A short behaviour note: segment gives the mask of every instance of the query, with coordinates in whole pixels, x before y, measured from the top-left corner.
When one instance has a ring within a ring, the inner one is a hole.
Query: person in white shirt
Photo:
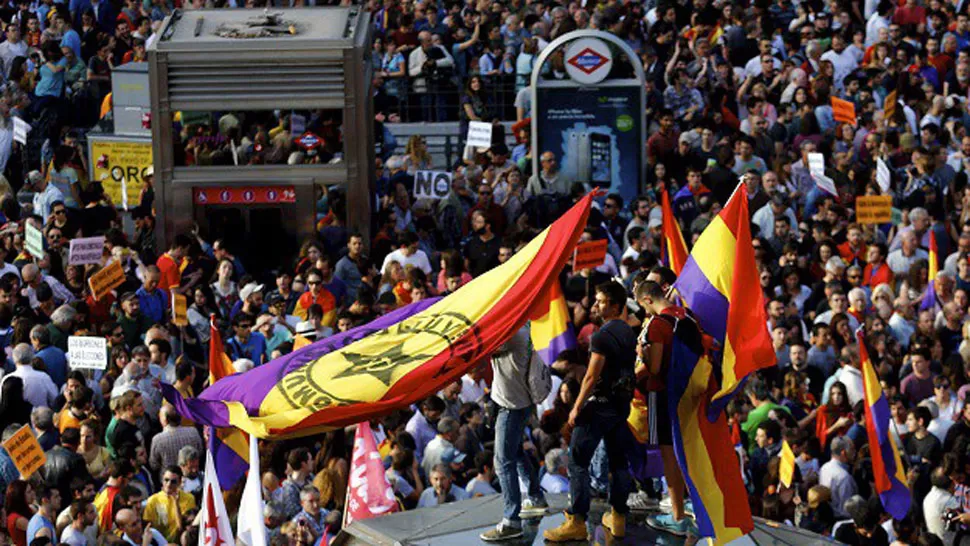
[[[845,38],[841,33],[835,32],[832,37],[831,49],[822,55],[821,59],[830,61],[833,65],[834,69],[834,83],[836,88],[841,89],[842,87],[844,78],[850,74],[857,66],[856,60],[852,53],[846,50],[847,43]]]
[[[9,75],[15,58],[20,57],[27,57],[28,47],[26,43],[21,39],[21,31],[18,23],[11,23],[6,26],[6,40],[0,44],[0,60],[3,64],[4,78],[6,79]]]
[[[53,206],[55,202],[64,202],[64,195],[57,187],[52,184],[38,171],[34,170],[28,174],[28,183],[35,191],[32,201],[33,212],[43,218],[44,222],[48,221],[51,215]]]
[[[946,529],[944,517],[948,509],[960,509],[959,502],[953,495],[954,485],[952,481],[946,474],[946,459],[944,459],[944,465],[934,469],[930,475],[931,491],[923,498],[922,509],[928,532],[940,538],[944,544],[953,544],[954,533]]]
[[[844,502],[857,493],[857,486],[850,471],[852,462],[855,456],[855,449],[851,439],[840,436],[833,439],[831,445],[831,459],[820,468],[819,484],[829,488],[831,492],[831,505],[837,517],[844,518],[848,516],[844,510]]]
[[[61,534],[60,543],[69,546],[94,546],[85,533],[85,530],[95,522],[97,517],[97,512],[92,503],[81,500],[75,500],[69,508],[71,519],[71,524],[66,527]]]
[[[548,451],[545,457],[545,462],[546,472],[540,480],[540,487],[546,494],[559,493],[569,493],[568,464],[568,457],[564,449],[557,448]]]
[[[468,494],[462,489],[453,484],[453,477],[451,469],[445,464],[439,464],[432,469],[429,480],[432,486],[424,490],[419,499],[418,506],[420,508],[437,506],[442,504],[464,500],[468,499]]]
[[[429,260],[426,253],[418,248],[418,244],[419,240],[417,235],[411,232],[407,232],[402,235],[401,245],[400,248],[388,254],[384,260],[381,269],[381,274],[383,275],[388,265],[393,261],[398,262],[403,268],[408,265],[412,265],[420,269],[426,274],[430,274],[432,270]]]
[[[22,378],[24,386],[24,399],[34,407],[42,406],[47,407],[52,407],[57,396],[57,388],[48,374],[35,370],[32,366],[34,355],[33,349],[27,343],[21,343],[13,348],[12,356],[16,369],[9,375]]]

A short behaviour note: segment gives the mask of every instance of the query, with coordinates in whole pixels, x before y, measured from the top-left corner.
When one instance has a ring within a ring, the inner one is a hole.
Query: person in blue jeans
[[[635,369],[637,337],[632,328],[620,318],[627,299],[626,290],[619,282],[610,281],[596,287],[594,310],[602,317],[603,325],[591,338],[589,364],[578,395],[569,416],[568,427],[572,427],[569,464],[570,500],[565,522],[557,528],[545,531],[543,535],[547,542],[589,541],[586,523],[591,501],[590,464],[601,440],[605,443],[610,472],[609,502],[612,509],[603,516],[602,524],[616,539],[625,537],[625,518],[628,511],[627,501],[632,488],[632,479],[629,469],[627,450],[633,445],[633,437],[627,423],[635,382]]]
[[[495,428],[495,467],[502,490],[504,506],[503,519],[497,526],[481,535],[482,540],[490,543],[523,537],[521,518],[544,515],[548,505],[541,491],[536,467],[522,448],[526,424],[539,400],[534,400],[527,382],[530,365],[545,365],[535,353],[531,344],[528,327],[523,327],[494,353],[491,361],[494,374],[491,397],[499,408]],[[519,483],[520,475],[528,486],[528,498],[522,501]]]

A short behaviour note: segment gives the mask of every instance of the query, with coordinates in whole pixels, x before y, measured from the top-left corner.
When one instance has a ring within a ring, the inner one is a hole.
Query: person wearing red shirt
[[[894,282],[894,274],[885,261],[888,251],[888,247],[882,243],[876,243],[869,245],[866,256],[868,262],[863,273],[863,285],[873,288],[881,284],[888,284],[892,286]]]
[[[926,23],[926,11],[924,7],[918,5],[916,0],[906,0],[905,5],[897,9],[892,19],[892,22],[901,26],[911,25],[916,26],[921,25]]]
[[[837,247],[840,255],[847,264],[864,264],[866,261],[866,248],[863,237],[863,232],[860,225],[853,223],[846,227],[847,240]]]
[[[160,275],[158,287],[169,292],[173,287],[177,288],[181,280],[181,267],[184,258],[192,242],[187,235],[179,234],[175,237],[169,250],[156,260],[156,265],[160,271]]]

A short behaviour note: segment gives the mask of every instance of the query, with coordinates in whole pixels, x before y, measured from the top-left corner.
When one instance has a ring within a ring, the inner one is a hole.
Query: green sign
[[[25,225],[25,245],[28,252],[38,259],[42,259],[44,254],[43,244],[44,240],[41,230],[37,229],[28,221]]]

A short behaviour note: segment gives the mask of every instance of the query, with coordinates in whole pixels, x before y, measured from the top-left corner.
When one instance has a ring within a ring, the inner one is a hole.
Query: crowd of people
[[[626,513],[670,502],[670,513],[650,524],[677,535],[695,532],[664,427],[657,431],[665,478],[634,480],[623,461],[637,443],[626,423],[630,400],[662,391],[669,331],[663,317],[685,318],[667,293],[676,276],[661,264],[660,192],[666,191],[688,246],[712,221],[740,183],[746,186],[759,277],[778,365],[757,373],[727,408],[752,513],[856,544],[953,544],[970,528],[970,328],[966,327],[970,292],[970,22],[966,5],[938,0],[810,2],[681,0],[639,3],[371,1],[376,122],[378,126],[376,230],[369,240],[344,228],[346,200],[339,188],[321,190],[317,236],[302,242],[298,255],[276,264],[245,262],[224,242],[195,229],[160,247],[155,236],[153,178],[147,175],[138,206],[119,212],[90,174],[82,139],[99,118],[115,65],[145,60],[145,44],[171,9],[203,7],[203,3],[20,0],[0,10],[5,32],[0,48],[4,80],[0,104],[0,341],[5,357],[0,399],[2,440],[29,424],[47,455],[43,470],[23,477],[0,449],[1,530],[14,545],[196,544],[207,430],[183,418],[161,398],[160,381],[191,398],[207,386],[210,318],[214,315],[237,373],[291,352],[299,335],[317,341],[429,296],[445,296],[505,261],[588,190],[585,180],[569,180],[559,171],[556,152],[540,149],[540,172],[532,172],[529,123],[517,124],[513,150],[502,141],[453,165],[440,164],[420,136],[392,146],[398,120],[523,121],[530,113],[527,77],[544,47],[570,30],[592,28],[617,34],[639,55],[646,73],[648,176],[632,203],[613,193],[597,200],[583,239],[609,241],[606,262],[597,268],[563,272],[562,284],[579,344],[552,364],[552,390],[537,394],[520,380],[533,355],[524,331],[437,395],[373,422],[394,494],[404,510],[501,493],[504,519],[482,539],[503,540],[521,533],[523,519],[548,512],[545,495],[571,492],[569,519],[550,539],[585,537],[585,517],[594,498],[609,499],[604,525],[621,537]],[[300,439],[260,442],[266,523],[273,544],[317,544],[340,531],[353,431],[340,430]],[[285,116],[221,113],[183,118],[182,142],[188,164],[228,164],[225,143],[241,143],[245,163],[327,162],[339,153],[341,118],[307,110],[305,122],[327,141],[318,152],[293,157]],[[889,519],[873,487],[856,332],[860,329],[893,413],[890,429],[901,451],[913,502],[907,518]],[[66,355],[71,335],[102,336],[110,349],[104,370],[72,369]],[[429,169],[453,172],[451,192],[438,201],[414,200],[414,173]],[[854,216],[858,196],[892,196],[892,222],[861,225]],[[68,262],[71,239],[104,235],[103,263],[81,266]],[[113,292],[95,300],[87,280],[116,261],[127,277]],[[779,484],[779,452],[784,441],[795,451],[797,469],[792,487]],[[807,159],[820,151],[837,196],[820,189]],[[172,324],[171,293],[188,297],[187,326]],[[835,121],[831,98],[853,102],[857,122]],[[44,253],[37,257],[25,248],[28,223],[44,234]],[[13,115],[33,125],[26,147],[12,142]],[[547,78],[566,78],[560,51],[541,69]],[[226,496],[234,515],[242,482]]]

